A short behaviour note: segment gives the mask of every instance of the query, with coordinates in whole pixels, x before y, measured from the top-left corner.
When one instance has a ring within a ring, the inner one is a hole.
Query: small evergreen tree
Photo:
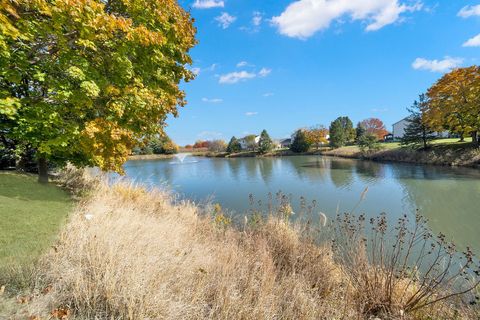
[[[241,151],[242,149],[241,145],[237,138],[234,136],[233,136],[230,141],[227,147],[226,151],[229,153],[236,153]]]
[[[355,132],[352,121],[347,117],[339,117],[333,121],[330,126],[329,133],[330,131],[330,143],[332,147],[336,148],[341,147],[354,140],[355,136]]]
[[[434,132],[424,124],[422,117],[422,112],[423,108],[427,102],[425,94],[419,95],[419,100],[414,102],[413,106],[407,109],[411,114],[407,121],[408,121],[408,125],[405,129],[404,137],[400,140],[402,145],[423,145],[423,149],[427,149],[429,141],[435,138]]]
[[[297,153],[306,152],[308,151],[310,147],[310,143],[309,143],[306,135],[304,130],[297,130],[294,135],[294,138],[290,148],[293,152]]]
[[[359,138],[358,143],[360,149],[363,154],[370,154],[378,151],[381,149],[381,145],[378,142],[378,137],[374,134],[370,133],[366,133]]]
[[[361,124],[363,123],[359,122],[355,130],[356,132],[356,136],[355,140],[357,143],[358,144],[363,136],[366,134],[366,128]]]
[[[270,152],[273,148],[273,142],[270,137],[266,130],[263,130],[261,133],[258,145],[259,145],[259,151],[262,155],[263,154]]]

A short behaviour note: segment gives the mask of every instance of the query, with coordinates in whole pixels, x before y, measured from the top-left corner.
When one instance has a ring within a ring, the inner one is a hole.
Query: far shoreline
[[[428,150],[418,150],[413,148],[400,146],[397,144],[385,144],[381,150],[374,152],[366,153],[362,153],[357,146],[348,146],[335,149],[324,148],[300,153],[295,153],[288,149],[276,150],[265,154],[261,154],[256,151],[248,151],[230,154],[223,152],[193,151],[183,150],[181,153],[199,157],[216,158],[260,158],[277,157],[300,156],[315,156],[313,155],[382,162],[419,164],[424,165],[433,165],[453,167],[467,167],[476,169],[480,169],[480,149],[473,146],[467,143],[449,144],[440,144],[432,145]],[[127,160],[149,160],[172,159],[177,156],[174,154],[154,154],[150,155],[132,155]]]

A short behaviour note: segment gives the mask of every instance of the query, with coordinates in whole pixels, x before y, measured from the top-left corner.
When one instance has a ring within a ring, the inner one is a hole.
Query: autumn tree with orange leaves
[[[388,133],[383,122],[380,119],[376,118],[369,118],[360,122],[359,125],[360,126],[364,129],[364,134],[373,136],[377,138],[377,140],[384,140],[384,138]]]
[[[475,66],[464,68],[458,68],[445,75],[434,84],[427,92],[428,102],[424,110],[424,118],[427,125],[436,131],[448,130],[459,135],[463,141],[465,136],[472,135],[474,144],[480,144],[479,136],[480,128],[480,67]]]
[[[188,52],[196,43],[192,17],[174,0],[0,0],[0,121],[5,138],[15,141],[17,147],[28,146],[35,150],[39,165],[39,181],[48,181],[47,169],[49,161],[60,165],[70,162],[79,166],[97,166],[104,170],[122,171],[122,166],[133,148],[140,140],[163,133],[163,129],[168,115],[177,116],[177,107],[186,105],[185,93],[179,86],[181,82],[193,79],[194,75],[186,66],[192,62]]]
[[[310,145],[314,146],[318,149],[320,146],[328,144],[328,138],[329,130],[322,125],[319,125],[305,130],[306,139]]]

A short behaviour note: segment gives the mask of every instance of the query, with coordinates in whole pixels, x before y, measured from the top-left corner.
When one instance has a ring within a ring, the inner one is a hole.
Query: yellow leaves
[[[98,50],[94,42],[89,40],[84,39],[80,39],[76,41],[77,45],[84,48],[85,49],[90,49],[94,51]]]
[[[105,93],[108,95],[113,96],[117,96],[121,94],[121,90],[116,87],[117,86],[112,85],[108,85],[105,89]]]
[[[83,81],[80,85],[80,87],[82,90],[88,97],[93,98],[97,97],[99,95],[100,91],[100,90],[96,83],[92,81]]]
[[[7,117],[12,118],[16,114],[17,110],[21,105],[20,101],[18,98],[10,97],[6,97],[8,98],[0,99],[0,114],[6,115]]]
[[[144,26],[140,26],[129,30],[127,34],[127,38],[131,41],[136,41],[140,42],[144,46],[156,45],[160,45],[164,44],[165,39],[162,33],[149,30]]]
[[[216,203],[213,208],[213,210],[214,222],[216,226],[224,228],[225,227],[231,224],[231,218],[227,217],[224,213],[222,208],[220,204]]]
[[[81,133],[81,141],[80,145],[84,152],[91,154],[94,164],[104,170],[112,170],[123,174],[122,164],[127,160],[136,141],[133,133],[121,127],[115,122],[100,118],[98,118],[87,123],[84,130]]]
[[[471,132],[480,130],[480,124],[477,117],[480,113],[480,67],[476,66],[465,68],[458,68],[445,75],[440,79],[429,89],[427,94],[429,101],[424,110],[423,121],[434,129],[439,130],[446,128],[460,134],[467,134]]]
[[[0,3],[0,34],[16,39],[20,34],[19,29],[15,28],[12,22],[7,16],[11,16],[16,19],[20,18],[16,10],[9,0],[1,0]]]
[[[81,69],[75,66],[72,66],[68,68],[66,72],[69,77],[76,80],[83,80],[85,79],[85,75]]]

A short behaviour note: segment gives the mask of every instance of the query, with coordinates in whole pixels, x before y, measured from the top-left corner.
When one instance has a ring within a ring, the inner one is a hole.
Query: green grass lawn
[[[429,142],[430,145],[434,147],[448,147],[455,148],[468,147],[470,146],[472,142],[472,138],[465,138],[465,142],[460,142],[460,138],[450,138],[446,139],[438,139],[430,141]],[[389,142],[387,143],[381,143],[382,148],[389,150],[390,149],[394,149],[402,147],[401,143],[399,142]]]
[[[6,268],[30,265],[52,244],[58,232],[60,226],[64,221],[72,207],[70,196],[64,191],[53,184],[41,185],[37,182],[35,176],[0,171],[0,273]]]

